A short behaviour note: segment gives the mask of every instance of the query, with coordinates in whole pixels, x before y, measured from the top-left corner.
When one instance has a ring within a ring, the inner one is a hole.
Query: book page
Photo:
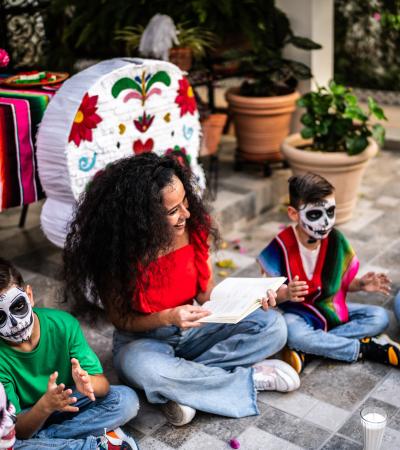
[[[285,277],[276,277],[272,278],[228,278],[224,280],[214,288],[211,294],[211,300],[203,305],[204,309],[211,311],[213,314],[200,320],[201,322],[215,321],[219,316],[222,320],[224,317],[232,319],[236,317],[239,318],[249,310],[248,314],[261,305],[260,299],[266,297],[267,290],[271,289],[275,291],[283,284],[286,279]]]

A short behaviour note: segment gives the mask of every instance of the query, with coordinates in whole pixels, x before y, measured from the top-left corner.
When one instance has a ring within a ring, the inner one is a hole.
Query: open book
[[[199,322],[224,323],[237,323],[251,313],[261,306],[261,299],[267,296],[266,291],[270,289],[276,291],[285,281],[286,277],[258,278],[235,278],[227,278],[217,285],[211,292],[210,300],[202,305],[203,308],[213,313],[212,314],[199,320]]]

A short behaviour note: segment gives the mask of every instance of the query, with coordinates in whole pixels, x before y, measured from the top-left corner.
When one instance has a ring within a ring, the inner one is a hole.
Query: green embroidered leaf
[[[138,91],[142,95],[142,91],[140,86],[137,82],[132,79],[124,77],[119,80],[113,85],[111,93],[114,98],[118,97],[119,94],[124,90],[128,89],[132,89]]]
[[[156,82],[160,82],[166,85],[167,86],[169,86],[171,82],[171,79],[167,72],[163,71],[159,71],[154,74],[149,80],[146,85],[146,91],[148,91],[152,85],[156,83]]]

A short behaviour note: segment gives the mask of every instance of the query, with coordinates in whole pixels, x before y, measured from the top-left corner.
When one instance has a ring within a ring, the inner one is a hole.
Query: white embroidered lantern
[[[200,142],[200,123],[192,88],[179,68],[172,64],[164,61],[138,59],[113,59],[102,62],[79,73],[67,80],[50,102],[40,126],[37,139],[37,152],[39,175],[47,197],[41,216],[42,227],[48,239],[61,248],[64,244],[67,229],[76,200],[96,173],[110,163],[123,157],[152,151],[160,155],[174,153],[182,164],[189,164],[198,181],[201,190],[205,187],[204,174],[197,161]]]

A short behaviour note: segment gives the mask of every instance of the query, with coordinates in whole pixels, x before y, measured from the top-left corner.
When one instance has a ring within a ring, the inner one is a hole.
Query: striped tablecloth
[[[45,197],[38,176],[35,149],[35,140],[37,129],[46,108],[54,92],[46,92],[38,90],[17,90],[0,88],[0,211],[11,207],[27,205]]]

